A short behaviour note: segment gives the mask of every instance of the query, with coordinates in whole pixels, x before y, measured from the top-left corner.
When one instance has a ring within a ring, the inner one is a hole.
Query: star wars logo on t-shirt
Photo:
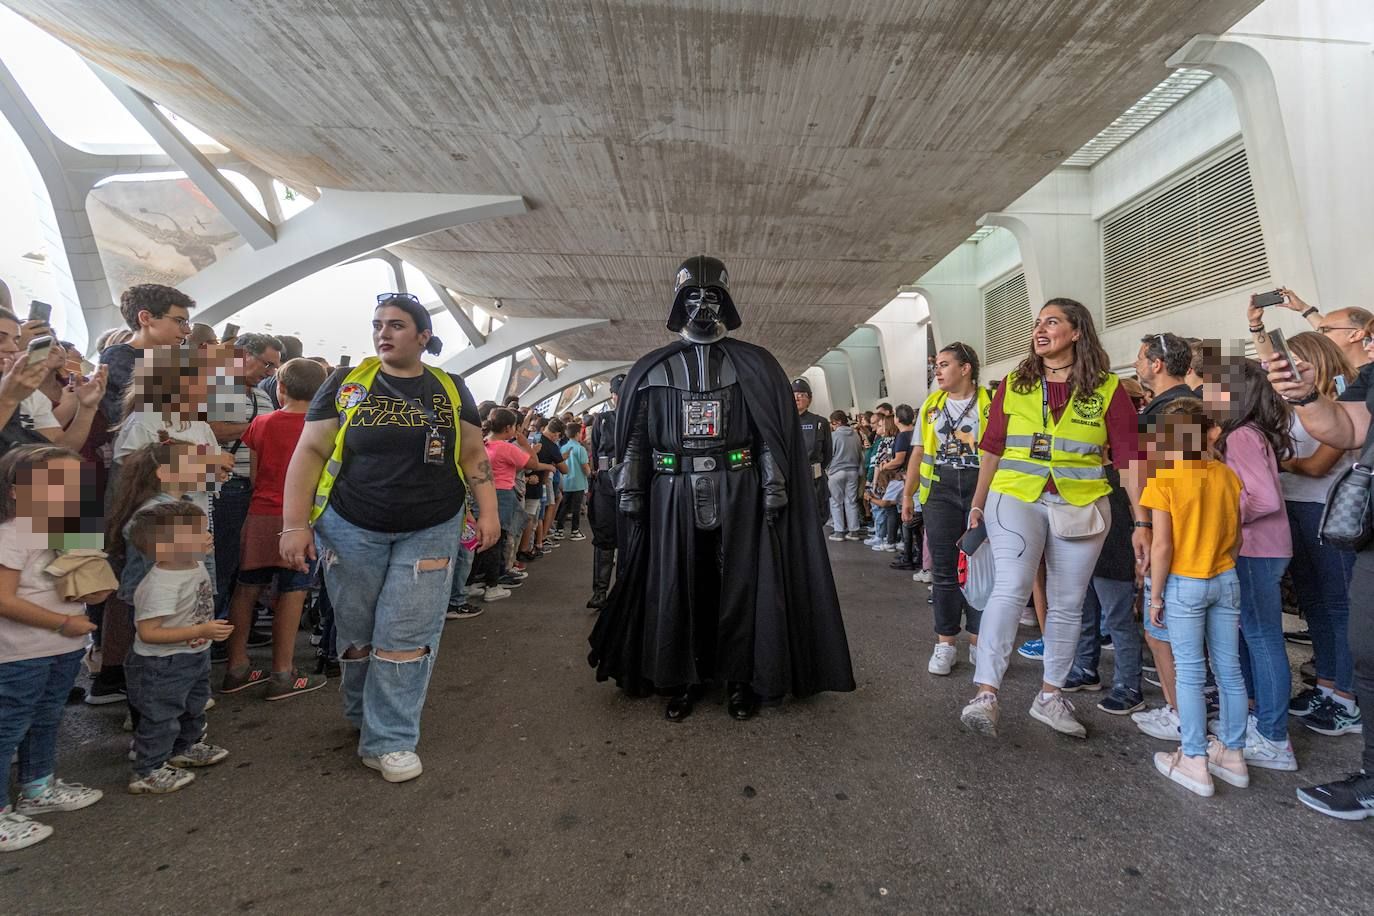
[[[359,428],[389,426],[408,427],[429,427],[429,423],[414,401],[381,395],[374,392],[370,398],[358,407],[351,422],[351,426]],[[438,428],[454,428],[452,405],[443,394],[433,394],[430,406],[436,416]]]

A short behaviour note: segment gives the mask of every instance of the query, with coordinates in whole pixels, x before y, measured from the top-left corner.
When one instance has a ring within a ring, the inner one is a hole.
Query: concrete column
[[[1224,36],[1200,35],[1167,60],[1171,67],[1198,67],[1216,73],[1232,91],[1238,109],[1273,279],[1300,292],[1303,298],[1327,311],[1354,305],[1374,307],[1374,276],[1368,269],[1369,220],[1374,208],[1374,171],[1368,166],[1374,131],[1369,114],[1374,104],[1374,22],[1367,4],[1347,0],[1269,0]]]
[[[927,348],[926,329],[930,321],[929,303],[922,296],[899,296],[882,309],[867,324],[879,333],[882,357],[888,390],[895,403],[905,401],[917,407],[927,394],[926,373]]]
[[[810,384],[812,391],[812,405],[811,410],[821,416],[826,417],[837,408],[834,404],[830,391],[828,379],[825,370],[818,366],[814,366],[806,370],[802,375]]]

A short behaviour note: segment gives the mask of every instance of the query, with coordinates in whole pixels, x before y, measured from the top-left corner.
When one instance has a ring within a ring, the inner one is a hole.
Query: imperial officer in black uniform
[[[718,259],[701,256],[688,259],[678,270],[668,328],[683,338],[642,358],[633,366],[620,390],[612,480],[623,521],[614,587],[592,633],[590,659],[599,679],[612,678],[629,692],[667,694],[669,720],[685,719],[710,682],[725,686],[730,715],[748,719],[763,701],[855,688],[847,642],[817,511],[811,466],[786,374],[767,350],[726,336],[742,323],[730,294],[726,269]]]
[[[615,563],[617,530],[616,498],[609,471],[614,462],[616,409],[618,404],[620,388],[625,378],[623,373],[610,379],[611,407],[593,416],[590,434],[592,475],[588,508],[588,515],[594,547],[593,594],[586,607],[600,609],[604,606],[610,586]]]
[[[815,491],[822,526],[828,516],[829,490],[826,472],[832,456],[831,431],[829,421],[810,411],[812,400],[812,389],[805,377],[792,380],[792,390],[810,466],[812,484]]]

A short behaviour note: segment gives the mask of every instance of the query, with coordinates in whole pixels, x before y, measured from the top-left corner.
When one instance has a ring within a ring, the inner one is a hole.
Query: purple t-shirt
[[[1231,432],[1225,442],[1225,463],[1242,481],[1241,507],[1242,541],[1239,554],[1246,557],[1267,558],[1285,558],[1293,556],[1292,541],[1276,458],[1264,435],[1252,425],[1247,424]]]

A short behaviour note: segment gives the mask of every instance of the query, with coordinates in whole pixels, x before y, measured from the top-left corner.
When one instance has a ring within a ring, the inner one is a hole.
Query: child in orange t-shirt
[[[1234,565],[1240,542],[1240,479],[1226,465],[1211,458],[1209,433],[1214,425],[1195,399],[1179,399],[1155,419],[1148,447],[1152,464],[1158,468],[1145,486],[1140,505],[1151,510],[1153,529],[1150,574],[1151,589],[1149,613],[1155,627],[1168,626],[1176,672],[1176,698],[1182,742],[1178,751],[1153,755],[1158,772],[1201,796],[1214,793],[1213,776],[1237,787],[1248,787],[1249,777],[1243,754],[1248,704],[1239,655],[1240,587]],[[1220,692],[1221,713],[1218,734],[1208,738],[1203,690],[1208,657]]]

